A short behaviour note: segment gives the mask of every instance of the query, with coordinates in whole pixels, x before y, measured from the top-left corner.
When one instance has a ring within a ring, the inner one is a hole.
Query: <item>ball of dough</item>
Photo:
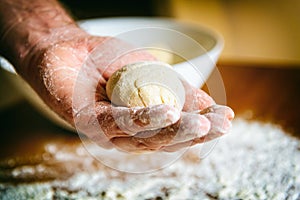
[[[182,111],[185,99],[185,93],[184,88],[177,74],[170,65],[162,62],[150,61],[146,62],[140,62],[127,65],[113,73],[107,82],[106,89],[107,94],[112,103],[119,106],[134,107],[146,107],[159,104],[165,104],[172,105]]]

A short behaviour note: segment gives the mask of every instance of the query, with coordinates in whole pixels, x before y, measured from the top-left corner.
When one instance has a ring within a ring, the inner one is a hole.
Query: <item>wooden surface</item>
[[[218,67],[223,79],[225,87],[227,99],[227,103],[235,112],[237,117],[242,117],[251,120],[258,120],[275,123],[281,126],[287,131],[300,138],[300,115],[298,114],[300,110],[300,68],[293,68],[276,66],[275,68],[268,66],[247,66],[243,65],[237,66],[226,64]],[[43,151],[43,144],[51,142],[74,143],[80,142],[76,134],[71,133],[61,129],[44,118],[32,107],[28,103],[24,102],[13,107],[0,111],[0,119],[1,123],[0,130],[0,160],[4,158],[27,155],[33,156]]]
[[[225,85],[227,100],[227,104],[234,110],[237,115],[248,119],[265,121],[275,123],[283,127],[287,131],[300,138],[300,117],[299,113],[300,109],[300,68],[293,66],[277,66],[255,65],[257,66],[241,64],[238,66],[231,64],[223,64],[222,66],[218,67],[223,79]]]

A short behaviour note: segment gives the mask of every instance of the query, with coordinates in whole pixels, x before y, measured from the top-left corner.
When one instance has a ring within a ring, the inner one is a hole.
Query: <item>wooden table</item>
[[[300,68],[293,67],[267,66],[258,65],[254,66],[247,65],[220,64],[218,68],[222,76],[226,91],[227,99],[227,103],[235,112],[237,117],[242,117],[251,120],[258,120],[271,122],[280,125],[287,131],[300,138],[300,115],[298,114],[300,110]],[[12,156],[33,155],[38,154],[45,143],[51,141],[57,141],[69,143],[80,142],[77,135],[66,131],[56,126],[43,117],[38,113],[28,103],[24,102],[0,112],[0,119],[1,123],[0,130],[0,160]]]
[[[255,120],[260,120],[277,124],[283,127],[283,129],[300,138],[300,114],[299,116],[300,108],[300,68],[296,66],[285,66],[255,65],[257,66],[249,65],[242,65],[236,66],[232,64],[223,64],[218,68],[222,76],[225,86],[228,105],[233,108],[238,117],[239,116]]]

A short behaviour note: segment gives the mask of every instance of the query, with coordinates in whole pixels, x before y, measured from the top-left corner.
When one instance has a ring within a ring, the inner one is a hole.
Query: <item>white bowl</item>
[[[182,61],[173,65],[174,69],[180,74],[192,85],[196,87],[201,87],[207,79],[213,70],[223,48],[224,43],[222,37],[216,32],[208,28],[179,22],[175,20],[164,18],[141,18],[127,17],[123,18],[110,18],[96,19],[80,21],[78,25],[91,34],[102,36],[104,35],[117,37],[139,47],[150,48],[159,48],[173,53],[183,58]]]
[[[201,87],[213,70],[223,48],[223,38],[217,33],[208,28],[191,25],[190,24],[180,23],[174,20],[162,18],[104,18],[100,19],[95,19],[79,21],[78,25],[93,35],[106,36],[114,36],[140,47],[147,48],[159,48],[173,53],[182,58],[183,61],[175,64],[173,64],[174,69],[180,74],[192,85],[196,87]],[[19,91],[44,113],[51,119],[60,124],[66,124],[58,117],[46,106],[42,102],[32,90],[27,86],[20,82],[20,78],[16,76],[11,76],[11,81],[20,89]],[[0,58],[0,63],[1,67],[12,73],[15,73],[13,66],[8,61],[1,57]],[[1,100],[1,94],[4,98],[6,94],[1,93],[0,98]]]

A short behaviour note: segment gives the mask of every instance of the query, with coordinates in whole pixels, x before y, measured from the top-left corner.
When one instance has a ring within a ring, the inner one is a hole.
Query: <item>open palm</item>
[[[143,108],[113,107],[106,96],[105,87],[106,82],[112,73],[126,64],[143,61],[156,60],[153,56],[143,51],[134,51],[131,46],[115,38],[97,37],[82,33],[75,33],[67,39],[53,41],[50,45],[35,48],[27,57],[24,69],[21,74],[50,108],[69,123],[77,128],[100,145],[106,148],[115,147],[127,151],[134,152],[159,150],[170,151],[175,151],[181,148],[211,140],[228,132],[234,114],[231,109],[225,106],[216,105],[210,96],[201,90],[184,83],[186,94],[186,100],[182,113],[169,105],[159,105]],[[91,128],[96,122],[98,128]],[[78,86],[86,89],[77,90]]]

